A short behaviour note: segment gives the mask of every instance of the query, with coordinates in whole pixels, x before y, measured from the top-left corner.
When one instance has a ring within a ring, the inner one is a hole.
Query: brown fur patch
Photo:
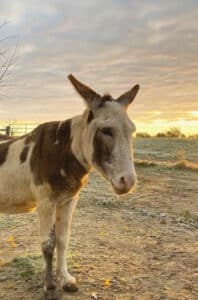
[[[89,124],[94,118],[93,112],[90,110],[88,116],[87,120],[87,124]]]
[[[44,280],[44,285],[47,291],[55,288],[55,286],[53,280],[53,272],[52,267],[53,259],[53,255],[56,243],[55,226],[56,225],[54,225],[49,235],[49,237],[48,241],[42,243],[42,250],[45,261]]]
[[[0,165],[2,165],[6,160],[7,155],[8,153],[9,147],[12,142],[13,141],[10,141],[0,144]]]
[[[101,131],[101,130],[98,129],[95,134],[93,142],[93,149],[94,147],[93,154],[93,162],[95,162],[105,173],[105,162],[110,162],[112,150],[113,148],[113,141],[112,137],[104,135]]]
[[[61,123],[57,122],[52,122],[43,124],[37,127],[33,132],[31,138],[35,143],[31,158],[31,168],[34,178],[35,185],[39,185],[45,183],[49,183],[54,193],[59,194],[64,191],[75,193],[80,189],[83,176],[87,174],[87,170],[83,167],[72,152],[71,147],[71,120],[67,120]],[[61,176],[61,169],[64,169],[65,176]],[[30,140],[30,136],[26,138]]]
[[[29,149],[29,146],[25,146],[22,151],[20,155],[20,159],[21,163],[25,162],[26,161]]]

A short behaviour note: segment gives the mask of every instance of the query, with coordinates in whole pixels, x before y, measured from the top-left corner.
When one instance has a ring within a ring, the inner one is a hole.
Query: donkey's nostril
[[[119,180],[119,184],[121,189],[128,190],[130,189],[135,185],[136,181],[136,176],[135,176],[132,174],[126,174],[128,175],[121,176]]]
[[[127,183],[126,182],[126,180],[124,176],[123,175],[120,179],[120,183],[123,184]]]
[[[130,174],[122,174],[113,180],[112,179],[112,184],[116,193],[121,194],[127,193],[135,186],[136,180],[136,175],[132,173],[128,173]]]

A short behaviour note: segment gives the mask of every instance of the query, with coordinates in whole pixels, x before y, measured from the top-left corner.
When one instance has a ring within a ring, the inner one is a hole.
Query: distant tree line
[[[138,132],[136,135],[136,137],[141,138],[149,138],[153,137],[158,138],[198,138],[198,134],[194,134],[194,135],[187,136],[183,133],[182,133],[180,129],[176,127],[173,127],[171,128],[165,132],[159,132],[155,135],[154,136],[149,134],[150,133],[144,132]]]

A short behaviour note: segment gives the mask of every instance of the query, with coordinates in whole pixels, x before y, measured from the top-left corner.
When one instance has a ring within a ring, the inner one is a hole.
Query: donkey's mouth
[[[123,195],[129,193],[131,191],[132,187],[130,188],[125,188],[119,189],[112,184],[113,190],[114,190],[116,194],[121,195]]]

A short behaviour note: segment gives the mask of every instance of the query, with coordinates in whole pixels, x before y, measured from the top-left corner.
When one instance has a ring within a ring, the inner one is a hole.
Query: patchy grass
[[[30,255],[26,256],[20,256],[15,258],[6,264],[5,264],[0,273],[1,277],[0,278],[4,277],[8,279],[18,279],[16,280],[22,279],[26,281],[30,280],[34,283],[40,284],[41,278],[41,273],[42,257],[40,256],[33,255]]]
[[[181,217],[183,222],[185,223],[189,223],[193,224],[197,229],[198,227],[198,215],[197,215],[193,213],[188,210],[185,210]]]
[[[119,202],[117,200],[115,196],[115,199],[112,199],[112,197],[102,197],[104,196],[100,197],[98,195],[96,202],[96,204],[107,208],[115,208],[119,206]]]
[[[27,225],[27,223],[30,221],[26,219],[26,214],[22,214],[12,215],[2,214],[0,217],[0,229],[5,229],[3,228],[11,229],[16,228]],[[29,214],[30,218],[31,221],[35,218],[33,214]]]

